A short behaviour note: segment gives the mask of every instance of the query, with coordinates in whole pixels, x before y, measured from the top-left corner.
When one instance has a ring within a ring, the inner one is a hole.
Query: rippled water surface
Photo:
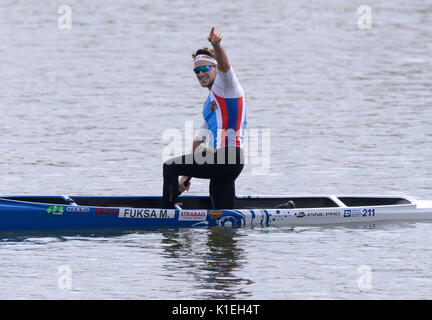
[[[162,187],[161,171],[162,153],[169,142],[162,138],[166,129],[178,130],[182,136],[182,151],[190,151],[188,119],[197,127],[201,120],[201,108],[207,92],[199,86],[192,71],[191,55],[194,50],[208,44],[206,37],[213,24],[221,31],[226,49],[246,94],[249,129],[270,129],[270,167],[265,167],[265,153],[258,162],[251,158],[236,184],[238,194],[404,194],[432,200],[432,4],[428,1],[373,1],[371,29],[359,29],[359,2],[353,1],[227,1],[208,3],[182,1],[71,1],[67,3],[72,10],[72,29],[58,29],[59,1],[19,1],[5,0],[0,3],[0,194],[160,195]],[[4,234],[0,235],[0,298],[37,299],[130,299],[217,299],[234,298],[264,299],[431,299],[431,223],[412,222],[377,225],[290,228],[146,230],[138,232],[108,233],[18,235]],[[194,179],[190,194],[207,194],[208,182]]]

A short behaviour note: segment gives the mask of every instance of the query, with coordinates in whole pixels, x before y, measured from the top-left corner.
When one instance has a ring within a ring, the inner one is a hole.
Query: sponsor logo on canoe
[[[82,213],[86,213],[90,212],[90,208],[77,206],[68,206],[70,207],[66,207],[66,211],[69,212]]]
[[[153,218],[158,219],[171,219],[175,217],[175,210],[161,209],[151,209],[131,208],[121,208],[119,211],[119,218],[145,218],[149,219]]]
[[[109,215],[118,216],[120,210],[117,208],[96,208],[95,210],[95,214],[98,215]]]
[[[211,218],[215,219],[221,217],[222,213],[222,211],[220,210],[216,211],[212,210],[209,210],[208,212]]]
[[[64,213],[64,208],[63,206],[53,205],[54,206],[49,206],[46,210],[46,211],[48,214],[61,215]]]
[[[298,217],[296,218],[311,217],[321,217],[336,216],[340,216],[341,214],[341,212],[337,211],[329,211],[327,212],[324,211],[320,212],[299,212],[296,216]]]
[[[361,209],[346,209],[348,210],[344,210],[344,217],[358,217],[362,216]]]
[[[184,210],[186,211],[181,210],[179,214],[179,221],[202,221],[206,220],[207,215],[207,211],[199,210]]]
[[[325,212],[324,216],[340,216],[341,214],[341,212]]]

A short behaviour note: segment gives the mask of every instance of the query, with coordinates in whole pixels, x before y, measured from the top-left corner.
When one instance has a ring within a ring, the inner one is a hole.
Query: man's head
[[[206,87],[210,89],[216,77],[217,73],[216,60],[214,60],[214,53],[212,49],[207,48],[203,48],[196,51],[192,56],[194,60],[194,71],[202,87]]]

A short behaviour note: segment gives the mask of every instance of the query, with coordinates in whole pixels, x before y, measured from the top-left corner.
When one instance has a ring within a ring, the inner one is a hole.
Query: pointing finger
[[[214,28],[213,26],[209,34],[208,38],[209,42],[212,37],[214,33]]]

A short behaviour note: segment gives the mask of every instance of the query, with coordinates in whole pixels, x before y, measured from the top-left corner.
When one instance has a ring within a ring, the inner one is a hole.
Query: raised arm
[[[217,66],[220,71],[225,73],[229,71],[230,67],[229,61],[228,58],[226,51],[220,43],[222,39],[222,36],[213,26],[208,37],[208,41],[212,44],[215,56],[215,58],[217,62]]]

